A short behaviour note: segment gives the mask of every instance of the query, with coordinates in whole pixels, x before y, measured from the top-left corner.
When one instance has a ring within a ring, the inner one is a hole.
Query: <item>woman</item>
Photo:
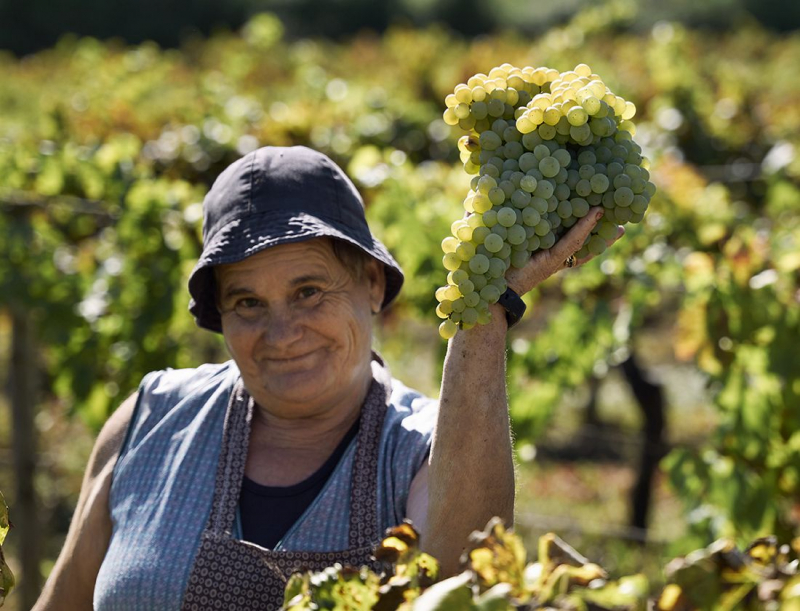
[[[347,176],[325,156],[302,147],[266,147],[233,163],[215,182],[204,203],[204,251],[189,281],[192,312],[200,326],[222,334],[233,361],[190,370],[154,372],[145,377],[139,390],[109,420],[96,442],[67,540],[35,609],[267,609],[280,607],[285,580],[295,569],[327,567],[335,562],[366,565],[384,529],[409,517],[421,533],[421,548],[439,558],[444,573],[454,573],[468,535],[495,515],[513,521],[514,477],[505,386],[505,338],[509,322],[521,315],[519,297],[568,263],[600,216],[585,216],[552,250],[537,254],[526,268],[509,272],[505,305],[492,305],[492,323],[459,334],[449,343],[438,404],[394,381],[371,347],[371,317],[394,300],[404,280],[400,268],[366,225],[361,198]]]

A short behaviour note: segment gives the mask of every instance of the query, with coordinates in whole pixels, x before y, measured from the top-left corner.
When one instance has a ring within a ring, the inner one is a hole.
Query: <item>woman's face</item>
[[[332,410],[352,410],[363,397],[371,378],[371,318],[383,301],[385,280],[382,265],[370,257],[361,280],[357,282],[335,255],[330,240],[322,238],[271,247],[240,262],[216,267],[219,307],[221,312],[223,336],[232,357],[240,370],[245,386],[259,406],[270,414],[283,418],[301,418],[323,415]]]

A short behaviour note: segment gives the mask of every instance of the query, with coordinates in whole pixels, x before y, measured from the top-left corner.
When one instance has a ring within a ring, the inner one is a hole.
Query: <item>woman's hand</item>
[[[536,253],[525,267],[520,269],[514,268],[510,269],[506,276],[509,288],[521,296],[557,272],[567,267],[566,262],[568,258],[579,250],[593,229],[603,216],[605,210],[594,208],[584,217],[579,220],[552,248]],[[615,238],[606,243],[609,247],[624,235],[624,227],[619,227]],[[575,265],[583,264],[594,258],[594,254],[584,258],[575,260]]]

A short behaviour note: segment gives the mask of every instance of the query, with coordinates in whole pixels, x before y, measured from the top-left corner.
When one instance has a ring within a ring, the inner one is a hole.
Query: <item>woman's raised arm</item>
[[[439,412],[428,465],[427,484],[427,517],[422,527],[422,549],[438,558],[445,575],[457,572],[460,556],[472,531],[483,528],[492,516],[501,516],[509,526],[513,523],[515,481],[506,387],[506,325],[504,309],[495,303],[492,307],[492,321],[486,325],[478,325],[466,332],[460,332],[450,340],[444,364]],[[565,266],[565,260],[579,249],[600,217],[594,212],[581,219],[553,248],[536,254],[525,268],[512,270],[507,274],[508,286],[521,296]],[[410,499],[410,505],[419,506],[419,499]],[[624,233],[620,228],[616,240]]]

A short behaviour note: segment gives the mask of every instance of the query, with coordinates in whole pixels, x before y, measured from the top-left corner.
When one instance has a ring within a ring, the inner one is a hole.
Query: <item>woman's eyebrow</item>
[[[310,283],[323,283],[327,281],[328,277],[324,275],[318,274],[309,274],[300,276],[291,280],[290,286],[294,287],[300,285]]]
[[[241,295],[249,295],[253,294],[253,290],[247,287],[241,286],[235,286],[223,289],[222,294],[223,299]]]

